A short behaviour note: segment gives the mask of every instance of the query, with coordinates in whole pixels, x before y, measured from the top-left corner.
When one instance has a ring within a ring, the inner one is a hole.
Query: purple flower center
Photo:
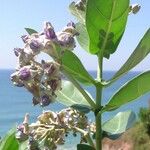
[[[19,78],[22,80],[28,80],[30,78],[31,74],[30,73],[30,69],[26,68],[22,68],[19,72]]]
[[[33,50],[36,50],[40,48],[40,43],[38,41],[34,40],[32,40],[30,44],[30,48]]]

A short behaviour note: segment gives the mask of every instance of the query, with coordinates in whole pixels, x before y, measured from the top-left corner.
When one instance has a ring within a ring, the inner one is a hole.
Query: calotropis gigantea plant
[[[77,147],[78,150],[102,150],[102,139],[106,137],[114,139],[118,137],[130,127],[134,124],[135,115],[132,111],[120,112],[111,119],[103,123],[101,118],[103,113],[107,111],[112,111],[136,99],[150,91],[150,71],[145,72],[135,77],[120,88],[108,101],[105,105],[102,105],[102,99],[103,89],[111,85],[122,76],[127,73],[144,59],[150,53],[150,28],[145,34],[136,48],[129,58],[125,63],[116,73],[111,79],[107,80],[103,79],[103,58],[109,59],[110,55],[114,53],[117,49],[125,30],[128,16],[131,14],[135,14],[139,11],[140,6],[136,4],[130,6],[130,0],[82,0],[77,2],[72,2],[69,7],[72,14],[77,18],[78,22],[75,24],[71,22],[61,31],[56,33],[51,23],[45,21],[43,32],[38,32],[30,28],[26,28],[28,35],[21,36],[24,43],[24,48],[15,48],[14,51],[18,59],[18,65],[16,69],[16,72],[11,75],[12,82],[17,86],[26,88],[33,96],[32,100],[34,105],[39,105],[43,107],[47,106],[53,102],[57,101],[69,107],[58,112],[45,111],[38,117],[35,123],[29,124],[29,115],[26,113],[23,123],[17,127],[16,134],[13,129],[1,142],[0,148],[4,150],[8,149],[19,150],[27,149],[36,150],[53,150],[57,149],[57,146],[65,143],[65,137],[71,132],[75,137],[78,132],[81,136],[81,140]],[[80,46],[89,53],[97,56],[98,66],[96,79],[93,78],[84,67],[80,60],[74,53],[75,43],[75,36]],[[36,56],[43,52],[47,54],[54,60],[50,61],[43,60],[40,62],[36,60]],[[85,86],[91,86],[95,87],[95,99],[83,88]],[[95,116],[95,122],[91,123],[85,114],[91,111]],[[20,143],[16,142],[16,138]]]

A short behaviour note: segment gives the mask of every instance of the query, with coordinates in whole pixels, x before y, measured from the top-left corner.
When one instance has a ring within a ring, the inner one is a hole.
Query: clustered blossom
[[[57,62],[58,57],[58,53],[57,48],[58,46],[62,51],[69,50],[73,50],[75,47],[75,43],[74,36],[78,35],[78,33],[75,28],[75,24],[72,22],[68,23],[66,27],[61,31],[56,33],[53,27],[50,22],[45,22],[43,31],[39,33],[34,33],[30,35],[24,35],[21,37],[23,42],[24,42],[24,47],[22,48],[15,48],[14,51],[15,54],[18,59],[18,64],[15,72],[11,75],[11,79],[14,84],[15,85],[19,87],[24,87],[33,94],[33,104],[35,105],[39,104],[44,107],[48,105],[55,100],[56,96],[56,91],[61,89],[61,78],[60,65],[58,61]],[[47,61],[41,60],[43,61],[39,62],[36,60],[36,56],[40,54],[42,52],[46,53],[53,58],[53,61]]]
[[[29,125],[28,121],[24,121],[23,124],[19,125],[18,128],[16,135],[16,138],[20,141],[24,141],[28,139],[28,144],[31,148],[32,144],[31,145],[32,141],[37,148],[38,150],[38,145],[36,141],[43,141],[44,145],[44,148],[48,150],[55,150],[57,149],[57,145],[61,145],[65,143],[65,138],[71,131],[75,137],[79,130],[81,130],[85,131],[85,132],[90,130],[90,125],[88,122],[88,118],[82,113],[78,111],[71,108],[67,108],[55,113],[56,112],[48,111],[44,112],[37,118],[37,122]],[[86,142],[85,136],[82,132],[81,135],[81,142]],[[26,115],[24,120],[28,120],[28,115]],[[40,142],[39,145],[40,147]]]

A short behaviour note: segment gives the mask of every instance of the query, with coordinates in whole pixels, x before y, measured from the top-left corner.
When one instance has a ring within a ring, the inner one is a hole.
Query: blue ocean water
[[[21,123],[26,112],[28,112],[29,113],[31,118],[31,122],[35,120],[36,120],[37,116],[44,110],[38,106],[32,106],[32,95],[23,88],[14,87],[10,80],[10,74],[14,71],[10,70],[0,70],[0,136],[3,136],[8,130],[9,129],[17,123]],[[103,119],[106,120],[117,113],[119,111],[132,110],[137,113],[138,113],[140,107],[147,107],[148,103],[148,101],[150,98],[150,94],[147,94],[140,98],[136,101],[130,103],[114,111],[108,113],[104,113]],[[104,89],[103,100],[103,104],[105,104],[116,90],[121,86],[128,80],[132,78],[140,72],[130,72],[112,85],[111,87]],[[61,104],[55,103],[43,109],[46,109],[45,110],[49,109],[54,111],[58,111],[65,107]],[[107,79],[111,78],[111,76],[116,72],[111,72],[109,71],[104,73],[104,78]],[[94,97],[94,91],[95,89],[91,87],[88,87],[87,89]],[[90,72],[92,76],[96,77],[96,72]]]

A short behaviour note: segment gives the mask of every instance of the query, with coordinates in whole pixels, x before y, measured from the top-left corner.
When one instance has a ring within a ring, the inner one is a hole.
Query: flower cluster
[[[21,37],[24,43],[24,47],[22,48],[15,48],[14,51],[15,54],[18,59],[18,65],[16,69],[16,72],[11,75],[11,79],[14,84],[15,85],[19,87],[24,87],[33,94],[33,103],[34,105],[39,104],[42,106],[46,106],[48,105],[55,100],[56,96],[55,92],[61,89],[61,80],[60,65],[58,61],[57,62],[58,56],[58,52],[57,50],[58,46],[61,51],[61,52],[67,50],[73,50],[75,47],[75,43],[74,36],[79,34],[78,33],[75,28],[75,24],[72,22],[68,23],[67,25],[61,32],[55,33],[54,29],[50,22],[45,22],[43,31],[40,33],[33,33],[30,35],[24,35]],[[36,56],[40,54],[42,51],[52,57],[54,61],[52,61],[48,62],[43,60],[39,63],[36,59]]]
[[[57,112],[56,113],[51,111],[46,111],[46,112],[44,112],[38,118],[36,123],[33,123],[31,125],[28,124],[28,115],[25,116],[25,120],[22,125],[20,125],[18,126],[18,130],[17,130],[16,137],[19,141],[24,141],[27,140],[29,137],[28,144],[31,148],[32,145],[30,141],[34,141],[34,146],[40,146],[42,144],[47,150],[55,150],[57,148],[57,145],[61,145],[65,143],[65,138],[70,132],[73,132],[73,135],[76,136],[76,133],[80,132],[81,133],[81,142],[85,142],[85,135],[83,134],[84,132],[89,131],[90,126],[88,122],[88,118],[83,113],[81,113],[75,110],[70,108],[64,109],[59,112]],[[37,141],[41,141],[37,144]],[[82,131],[82,133],[80,131]]]

